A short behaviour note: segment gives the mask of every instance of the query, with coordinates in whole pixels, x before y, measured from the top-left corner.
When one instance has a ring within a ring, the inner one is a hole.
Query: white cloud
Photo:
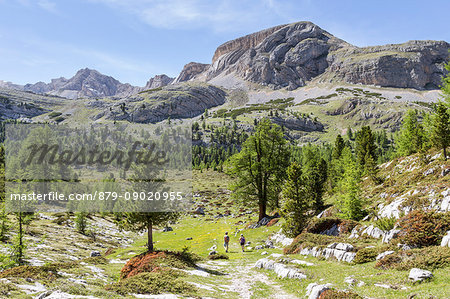
[[[54,13],[58,13],[58,11],[56,7],[56,3],[48,0],[39,0],[38,3],[39,6],[43,9],[49,12]]]
[[[272,17],[281,17],[286,18],[284,14],[286,6],[284,2],[280,4],[280,0],[262,0],[258,1],[240,0],[137,0],[133,1],[123,0],[86,0],[91,2],[102,3],[116,9],[135,15],[143,22],[154,27],[169,29],[187,29],[203,27],[208,27],[216,31],[220,31],[241,30],[243,26],[258,27],[257,25]]]

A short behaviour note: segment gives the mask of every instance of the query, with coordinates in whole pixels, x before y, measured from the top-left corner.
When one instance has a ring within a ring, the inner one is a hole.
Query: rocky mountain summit
[[[135,93],[139,91],[138,87],[131,86],[130,84],[123,84],[112,77],[104,75],[95,70],[86,68],[80,70],[70,79],[61,78],[52,80],[50,84],[47,85],[48,90],[43,90],[38,88],[46,88],[40,83],[31,85],[27,85],[23,88],[27,91],[30,91],[38,93],[46,92],[47,93],[74,99],[84,97],[99,97],[123,95],[127,95]]]
[[[175,79],[167,76],[168,75],[163,74],[161,75],[157,75],[153,77],[149,80],[144,88],[144,90],[159,88],[171,84],[174,80]]]
[[[200,68],[194,63],[187,64],[183,71],[190,70],[190,76],[179,76],[178,81],[191,80],[200,80],[209,81],[218,77],[232,74],[240,79],[268,86],[275,89],[284,88],[292,90],[305,85],[310,81],[315,80],[322,82],[343,82],[355,84],[377,85],[383,87],[415,88],[420,90],[427,89],[437,89],[440,84],[440,79],[445,71],[443,66],[449,55],[450,44],[444,41],[410,41],[403,44],[358,48],[332,35],[311,22],[299,22],[291,24],[278,26],[248,35],[225,43],[218,47],[213,57],[211,65],[204,65]]]

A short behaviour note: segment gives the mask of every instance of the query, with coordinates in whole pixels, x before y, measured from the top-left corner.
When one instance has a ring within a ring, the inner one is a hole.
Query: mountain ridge
[[[439,89],[441,77],[446,74],[444,64],[449,56],[450,44],[445,41],[410,41],[399,44],[390,44],[378,46],[358,47],[338,38],[311,22],[302,21],[294,23],[275,26],[228,41],[218,46],[213,54],[211,64],[193,62],[187,63],[176,78],[171,78],[165,75],[158,75],[150,79],[144,87],[133,86],[127,83],[123,83],[110,76],[104,75],[95,70],[87,68],[81,69],[69,80],[63,77],[52,79],[50,83],[39,82],[22,86],[8,82],[0,81],[0,87],[60,96],[75,99],[79,98],[126,97],[145,90],[158,88],[171,84],[176,84],[188,81],[210,82],[223,87],[234,86],[221,81],[238,79],[246,84],[255,83],[260,86],[266,86],[275,90],[280,89],[294,90],[314,82],[323,83],[344,83],[424,90]],[[228,77],[222,80],[216,79]]]

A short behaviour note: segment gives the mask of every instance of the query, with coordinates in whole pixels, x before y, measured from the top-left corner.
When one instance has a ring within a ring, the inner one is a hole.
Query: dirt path
[[[246,263],[242,261],[227,262],[221,261],[220,264],[213,262],[206,263],[205,266],[210,266],[216,270],[226,272],[229,276],[230,280],[228,285],[222,285],[219,287],[227,288],[231,291],[239,294],[239,298],[248,299],[252,297],[255,283],[260,282],[264,284],[270,288],[270,298],[281,299],[297,298],[294,295],[286,293],[277,283],[272,280],[265,274],[254,270],[253,267],[254,263]]]

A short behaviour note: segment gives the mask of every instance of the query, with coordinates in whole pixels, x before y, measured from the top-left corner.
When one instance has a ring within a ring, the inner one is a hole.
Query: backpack
[[[224,242],[227,243],[229,242],[229,237],[230,236],[226,235],[224,237]]]
[[[240,239],[240,243],[241,245],[245,244],[245,237],[241,237]]]

